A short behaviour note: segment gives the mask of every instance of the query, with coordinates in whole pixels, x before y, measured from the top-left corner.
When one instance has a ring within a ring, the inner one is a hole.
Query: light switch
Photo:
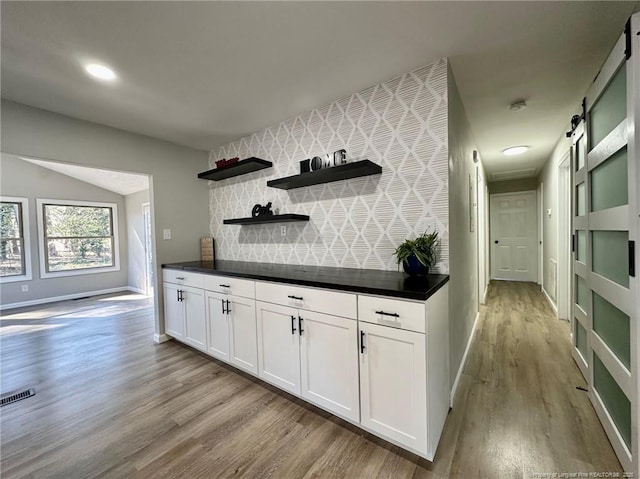
[[[171,240],[171,229],[164,229],[163,232],[163,239],[166,240]]]

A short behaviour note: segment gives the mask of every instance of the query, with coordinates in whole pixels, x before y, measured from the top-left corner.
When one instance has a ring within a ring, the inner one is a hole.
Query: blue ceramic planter
[[[423,276],[427,275],[429,271],[429,267],[425,266],[419,262],[415,255],[412,255],[407,258],[407,260],[403,261],[403,267],[405,272],[411,276]]]

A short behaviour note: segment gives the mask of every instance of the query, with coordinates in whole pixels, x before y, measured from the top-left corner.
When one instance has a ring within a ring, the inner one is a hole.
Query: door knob
[[[497,240],[495,240],[494,243],[497,244],[500,242]]]

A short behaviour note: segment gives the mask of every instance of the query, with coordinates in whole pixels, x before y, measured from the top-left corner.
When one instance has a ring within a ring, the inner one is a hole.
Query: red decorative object
[[[222,168],[230,166],[233,164],[237,163],[239,159],[240,158],[236,157],[235,158],[219,160],[215,162],[216,166],[216,168]]]

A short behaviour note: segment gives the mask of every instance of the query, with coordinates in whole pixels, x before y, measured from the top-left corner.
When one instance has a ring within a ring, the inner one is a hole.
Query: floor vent
[[[31,397],[35,395],[35,391],[32,387],[30,389],[6,396],[0,397],[0,407]]]

